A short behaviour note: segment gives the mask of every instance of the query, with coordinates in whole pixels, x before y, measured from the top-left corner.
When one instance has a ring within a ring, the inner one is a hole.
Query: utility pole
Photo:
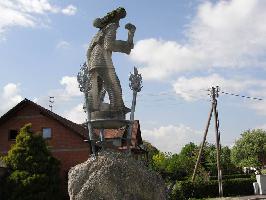
[[[222,177],[222,173],[220,163],[220,151],[221,147],[220,142],[219,122],[218,116],[217,103],[217,99],[219,96],[219,88],[217,85],[215,89],[215,87],[212,87],[211,93],[212,97],[212,105],[214,109],[215,124],[216,138],[216,150],[217,168],[218,183],[219,187],[219,196],[222,197],[223,197]]]
[[[199,152],[195,166],[192,177],[192,182],[194,182],[196,173],[199,165],[202,154],[203,148],[205,144],[206,139],[210,124],[211,119],[212,117],[212,113],[214,113],[215,124],[216,142],[216,153],[218,180],[219,192],[219,196],[222,197],[223,195],[222,177],[222,173],[220,163],[220,153],[221,147],[220,142],[220,138],[219,123],[217,105],[217,99],[219,95],[219,90],[220,90],[218,86],[211,88],[211,93],[210,95],[212,99],[212,104],[208,119],[205,130],[203,138]]]
[[[197,169],[198,169],[198,165],[199,165],[202,154],[203,148],[204,147],[207,135],[210,124],[211,119],[213,111],[213,106],[212,106],[210,111],[207,123],[204,134],[203,140],[201,144],[201,145],[197,159],[197,160],[194,170],[192,177],[192,182],[194,182]]]

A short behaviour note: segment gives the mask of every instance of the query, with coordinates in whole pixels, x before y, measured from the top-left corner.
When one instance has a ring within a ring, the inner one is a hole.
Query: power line
[[[223,94],[239,97],[244,98],[245,98],[253,100],[256,100],[261,101],[265,99],[263,99],[258,97],[254,97],[243,95],[233,93],[222,91],[220,92]]]

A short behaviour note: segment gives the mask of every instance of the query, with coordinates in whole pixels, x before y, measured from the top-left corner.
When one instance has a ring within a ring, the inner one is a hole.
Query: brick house
[[[61,177],[65,180],[67,172],[70,168],[78,164],[87,160],[90,154],[90,148],[88,144],[84,142],[85,137],[86,133],[86,129],[81,126],[70,121],[50,111],[27,99],[25,99],[19,103],[0,118],[0,154],[6,154],[10,148],[10,147],[15,141],[16,136],[21,127],[28,123],[32,123],[32,129],[34,133],[42,134],[43,138],[45,138],[53,156],[60,160],[61,164]]]
[[[24,99],[0,118],[0,154],[5,155],[10,148],[11,144],[13,144],[20,128],[26,124],[31,123],[33,132],[41,135],[45,138],[53,156],[61,161],[61,169],[60,173],[63,180],[67,181],[67,174],[70,168],[87,160],[91,153],[91,149],[89,143],[86,144],[88,132],[84,125],[79,125],[56,114],[27,99]],[[126,143],[121,139],[125,134],[125,129],[113,130],[105,130],[105,137],[109,147],[121,151],[126,150]],[[141,148],[142,140],[139,122],[135,121],[132,132],[131,149],[136,158],[138,155],[142,155],[146,152]],[[99,132],[95,129],[96,137]]]

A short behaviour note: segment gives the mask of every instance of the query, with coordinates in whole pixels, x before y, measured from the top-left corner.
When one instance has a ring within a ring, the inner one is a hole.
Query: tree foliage
[[[164,179],[172,181],[179,180],[190,179],[193,173],[200,147],[195,144],[191,142],[191,143],[185,145],[181,150],[179,154],[175,154],[167,153],[160,152],[154,155],[152,159],[152,168],[158,172],[162,175]],[[198,166],[196,180],[205,181],[209,179],[209,176],[217,176],[216,153],[216,145],[207,143],[204,146],[203,151],[200,162]],[[221,147],[221,159],[220,161],[223,174],[231,174],[237,172],[238,174],[238,170],[234,164],[232,163],[230,158],[231,154],[231,150],[227,146]]]
[[[201,162],[205,170],[207,171],[213,176],[217,175],[217,154],[216,147],[214,144],[206,143],[203,150],[203,154],[201,160]],[[238,170],[231,160],[231,151],[229,147],[227,146],[223,146],[221,147],[220,156],[220,163],[223,174],[231,174],[237,172]]]
[[[234,146],[232,149],[232,153],[231,157],[234,164],[240,167],[258,167],[262,166],[262,158],[266,156],[266,131],[265,131],[261,129],[256,129],[252,130],[248,130],[241,134],[241,138],[236,141]]]
[[[33,133],[31,130],[31,124],[27,124],[21,129],[19,134],[16,139],[16,143],[12,146],[7,156],[3,157],[3,159],[7,166],[11,171],[10,175],[6,178],[6,193],[8,194],[5,199],[12,200],[18,199],[23,200],[47,200],[60,199],[60,195],[59,166],[59,161],[53,158],[46,145],[45,142],[41,136]]]
[[[192,175],[193,171],[196,161],[196,156],[198,149],[197,144],[196,146],[194,143],[190,143],[184,146],[179,154],[175,154],[159,152],[159,153],[154,155],[152,160],[153,164],[153,169],[157,171],[167,180],[173,181],[178,180],[183,180],[188,178]],[[200,165],[199,170],[199,172],[205,174],[206,174],[206,172]]]

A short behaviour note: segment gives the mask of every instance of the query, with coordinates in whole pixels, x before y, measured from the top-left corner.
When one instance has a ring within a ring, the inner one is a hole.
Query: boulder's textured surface
[[[90,158],[85,162],[78,165],[72,168],[69,173],[68,190],[71,200],[162,200],[166,199],[166,191],[164,181],[159,175],[152,171],[148,170],[148,168],[140,162],[121,153],[113,152],[101,152],[97,158],[97,159]]]

